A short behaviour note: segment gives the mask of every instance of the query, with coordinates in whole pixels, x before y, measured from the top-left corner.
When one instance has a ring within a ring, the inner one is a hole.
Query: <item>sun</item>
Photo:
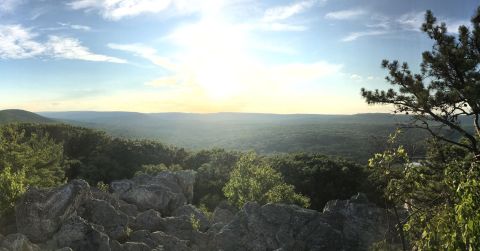
[[[239,94],[244,87],[242,79],[245,73],[245,65],[250,61],[247,46],[248,43],[246,34],[242,30],[235,26],[230,24],[218,13],[208,13],[208,15],[202,18],[198,23],[192,24],[178,28],[170,37],[181,49],[178,57],[185,65],[193,85],[199,88],[209,98],[215,100],[222,100],[231,98]]]
[[[235,78],[235,72],[233,72],[232,62],[227,61],[218,58],[214,59],[205,61],[195,67],[197,84],[200,86],[207,96],[215,100],[221,100],[230,98],[240,91],[241,84]]]

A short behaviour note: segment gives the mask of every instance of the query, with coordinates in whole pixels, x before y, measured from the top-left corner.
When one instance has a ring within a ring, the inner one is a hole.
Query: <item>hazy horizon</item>
[[[0,2],[0,69],[1,79],[0,109],[16,108],[35,112],[72,111],[120,111],[153,113],[172,112],[205,113],[228,112],[289,114],[346,114],[390,112],[389,106],[368,106],[360,96],[360,87],[384,89],[388,87],[383,77],[388,73],[379,66],[382,59],[396,59],[409,62],[414,72],[418,70],[422,51],[430,49],[432,42],[419,30],[425,11],[430,8],[438,18],[448,24],[449,31],[455,33],[459,25],[468,24],[476,3],[470,0],[459,2],[443,0],[386,2],[382,0],[352,1],[315,0],[287,1],[215,0],[201,1],[103,0],[22,1],[4,0]]]

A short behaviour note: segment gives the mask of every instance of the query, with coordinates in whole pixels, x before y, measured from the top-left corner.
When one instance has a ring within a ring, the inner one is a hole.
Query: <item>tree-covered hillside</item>
[[[205,114],[167,113],[150,114],[119,112],[60,112],[58,113],[42,113],[42,115],[77,125],[101,129],[106,131],[114,136],[135,139],[154,139],[169,144],[192,150],[219,148],[231,150],[244,151],[254,150],[259,153],[264,154],[307,152],[342,157],[365,164],[372,154],[382,150],[387,137],[399,124],[408,121],[410,117],[406,116],[387,114],[323,115],[294,114],[290,115],[270,114],[225,113]],[[425,153],[423,144],[426,134],[422,132],[412,130],[407,132],[401,140],[413,156],[421,156]]]
[[[17,122],[30,123],[54,123],[55,121],[51,119],[41,116],[35,113],[30,112],[23,110],[13,109],[10,109],[6,110],[0,110],[0,124],[4,124]]]
[[[276,201],[286,199],[282,194],[289,190],[304,195],[312,201],[311,208],[321,209],[326,201],[337,198],[347,198],[362,190],[369,193],[366,188],[368,183],[366,170],[360,165],[344,160],[339,160],[316,154],[294,154],[266,156],[217,149],[197,151],[187,151],[182,148],[167,146],[157,141],[121,139],[112,137],[101,131],[62,124],[13,124],[0,127],[0,148],[8,152],[0,166],[2,172],[9,171],[4,178],[10,180],[8,184],[25,187],[31,184],[38,186],[49,186],[45,181],[55,179],[56,183],[80,178],[87,180],[93,187],[100,183],[107,184],[114,180],[129,178],[144,173],[155,173],[160,171],[189,169],[197,171],[197,180],[195,184],[194,203],[212,209],[222,201],[228,199],[223,188],[231,179],[231,173],[242,166],[239,161],[245,156],[250,156],[243,166],[256,170],[256,163],[260,163],[272,169],[264,178],[272,176],[278,177],[267,189],[273,189],[269,198]],[[262,176],[254,175],[242,176],[241,171],[237,179],[258,179],[259,183],[264,183]],[[10,176],[12,169],[22,175],[20,181],[14,182],[16,178]],[[252,191],[248,196],[255,196],[260,191]],[[56,154],[48,153],[50,148]],[[323,182],[317,182],[317,178],[321,178]],[[43,172],[36,172],[37,168]]]

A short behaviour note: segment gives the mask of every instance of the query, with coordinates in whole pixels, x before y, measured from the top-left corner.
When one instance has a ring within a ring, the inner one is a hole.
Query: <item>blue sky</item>
[[[388,107],[366,105],[359,95],[360,88],[388,88],[384,78],[386,72],[380,68],[381,59],[396,59],[409,62],[414,69],[418,69],[422,51],[431,48],[432,42],[419,30],[425,10],[431,9],[440,21],[445,21],[453,34],[460,24],[467,24],[480,2],[471,0],[424,0],[420,1],[352,0],[257,1],[245,0],[0,0],[0,109],[17,108],[34,111],[113,110],[148,112],[249,112],[346,114],[389,111]]]

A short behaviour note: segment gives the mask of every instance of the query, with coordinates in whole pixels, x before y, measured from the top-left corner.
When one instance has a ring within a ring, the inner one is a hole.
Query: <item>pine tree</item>
[[[480,6],[471,20],[472,28],[461,25],[458,30],[458,36],[448,31],[445,23],[439,24],[431,11],[427,11],[422,29],[434,42],[432,50],[423,52],[423,61],[420,66],[421,72],[416,74],[412,73],[407,63],[401,64],[397,61],[384,60],[381,66],[389,70],[389,76],[385,79],[394,87],[387,90],[366,90],[362,87],[361,94],[369,104],[382,104],[393,105],[395,113],[403,113],[413,115],[413,122],[409,125],[428,131],[435,138],[467,149],[476,156],[477,160],[480,159],[480,146],[478,140],[480,136],[480,74],[479,70],[480,56]],[[473,119],[474,132],[467,130],[461,123],[461,117],[467,117]],[[463,137],[466,141],[457,141],[446,135],[444,128],[452,130]]]

